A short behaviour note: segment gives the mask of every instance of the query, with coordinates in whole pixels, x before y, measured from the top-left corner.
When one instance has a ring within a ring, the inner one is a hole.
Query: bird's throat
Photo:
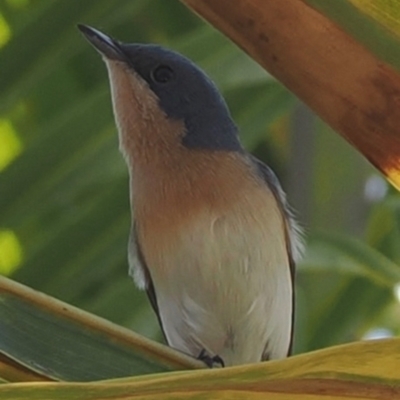
[[[169,119],[159,106],[158,98],[143,79],[122,62],[106,60],[110,82],[114,115],[119,134],[120,148],[129,166],[135,168],[140,168],[150,165],[164,164],[170,153],[174,152],[184,133],[185,127],[183,121]]]

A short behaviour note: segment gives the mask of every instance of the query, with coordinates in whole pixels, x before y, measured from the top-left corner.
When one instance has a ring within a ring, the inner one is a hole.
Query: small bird
[[[239,140],[238,131],[225,102],[214,84],[201,69],[182,55],[157,45],[146,44],[124,44],[89,26],[78,25],[81,32],[102,56],[108,69],[114,114],[119,134],[120,149],[129,169],[132,224],[128,250],[129,270],[139,288],[146,290],[169,346],[202,360],[209,366],[230,366],[286,357],[290,351],[293,336],[295,263],[301,251],[302,244],[300,231],[290,211],[278,180],[270,168],[244,150]]]

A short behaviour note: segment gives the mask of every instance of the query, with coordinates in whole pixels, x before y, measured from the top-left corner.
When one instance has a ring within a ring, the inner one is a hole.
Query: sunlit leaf
[[[400,349],[400,339],[354,343],[350,345],[340,346],[287,359],[238,367],[189,372],[172,373],[110,381],[81,384],[71,383],[45,383],[0,385],[0,395],[10,400],[24,398],[46,400],[65,399],[74,399],[89,400],[102,398],[125,399],[261,399],[291,399],[312,400],[320,398],[333,399],[386,399],[395,398],[400,395],[400,384],[397,372],[400,366],[400,358],[396,356]]]

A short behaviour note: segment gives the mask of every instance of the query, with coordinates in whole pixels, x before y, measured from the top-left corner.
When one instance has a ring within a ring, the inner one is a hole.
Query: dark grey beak
[[[89,42],[100,54],[109,59],[127,62],[127,58],[119,42],[99,31],[89,26],[81,24],[76,25],[78,28]]]

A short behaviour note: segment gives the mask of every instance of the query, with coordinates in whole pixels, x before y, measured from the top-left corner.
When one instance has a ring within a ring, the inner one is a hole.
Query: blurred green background
[[[280,179],[306,233],[307,253],[298,267],[297,288],[296,353],[362,338],[396,335],[400,327],[400,197],[354,149],[324,124],[283,87],[223,36],[185,8],[178,0],[0,0],[0,273],[157,340],[161,340],[160,332],[145,295],[137,290],[127,274],[127,242],[130,223],[127,170],[118,150],[117,136],[112,115],[106,69],[97,53],[88,45],[76,28],[77,22],[92,25],[121,40],[161,44],[183,53],[204,68],[221,89],[241,130],[241,136],[246,148],[273,167]]]

